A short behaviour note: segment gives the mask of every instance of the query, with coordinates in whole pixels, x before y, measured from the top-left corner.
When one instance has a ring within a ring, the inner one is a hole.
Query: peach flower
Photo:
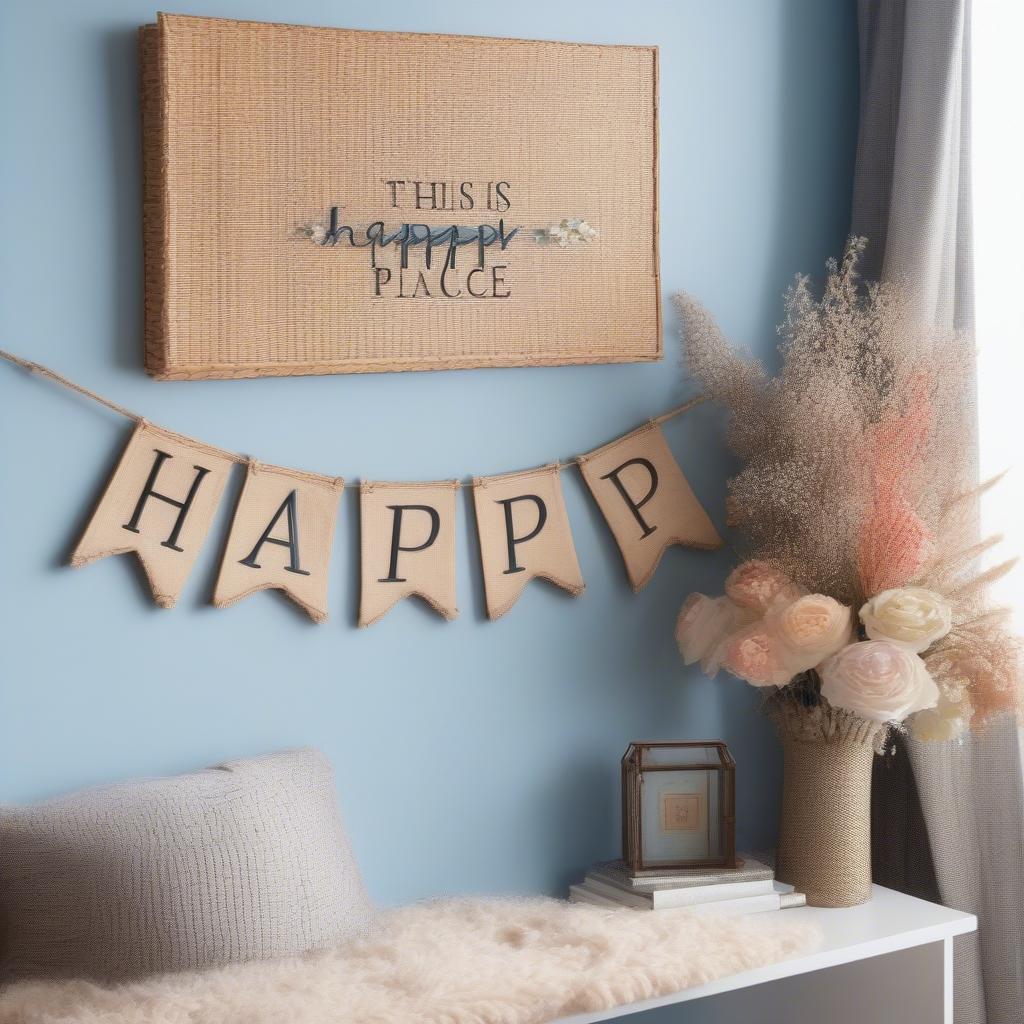
[[[784,659],[795,674],[809,670],[850,643],[852,636],[852,613],[850,608],[825,595],[809,594],[800,597],[769,613],[765,621],[781,643]]]
[[[787,575],[769,563],[761,560],[749,560],[742,563],[732,571],[725,581],[725,593],[736,605],[762,613],[766,612],[780,597],[792,599],[804,592]]]
[[[867,640],[848,645],[823,663],[818,669],[822,682],[821,693],[833,706],[851,711],[864,718],[880,722],[900,722],[913,712],[935,707],[939,699],[939,690],[921,658],[906,647],[886,641]]]
[[[685,601],[678,615],[675,635],[684,663],[688,665],[700,660],[705,671],[706,659],[729,633],[750,621],[752,614],[734,604],[728,597],[711,598],[703,594],[693,593]]]
[[[725,639],[711,656],[716,668],[720,665],[733,675],[757,687],[772,686],[783,686],[790,682],[795,674],[785,661],[785,653],[781,648],[778,637],[760,621],[745,626]]]

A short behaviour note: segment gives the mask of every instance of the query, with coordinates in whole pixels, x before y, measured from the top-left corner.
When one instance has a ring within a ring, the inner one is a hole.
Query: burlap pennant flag
[[[576,596],[585,589],[574,546],[561,488],[558,463],[535,470],[474,479],[474,499],[483,567],[488,618],[497,619],[511,608],[528,582],[537,576],[546,579]]]
[[[140,421],[134,432],[71,558],[71,566],[80,567],[107,556],[134,551],[143,567],[156,603],[166,609],[174,606],[205,538],[234,461],[203,444]]]
[[[653,576],[666,548],[673,544],[713,550],[723,545],[721,538],[687,482],[670,449],[659,426],[652,422],[578,459],[582,474],[607,521],[621,551],[634,592],[642,589]]]
[[[427,483],[364,482],[361,486],[361,569],[362,581],[359,626],[366,626],[376,622],[402,598],[415,594],[448,620],[456,618],[455,527],[457,480]]]
[[[343,480],[250,461],[236,509],[213,596],[213,605],[224,608],[260,590],[280,589],[318,623],[327,619],[328,571],[340,494],[344,485]]]

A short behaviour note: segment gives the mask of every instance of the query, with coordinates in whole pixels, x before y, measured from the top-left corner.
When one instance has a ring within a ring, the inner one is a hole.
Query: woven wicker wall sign
[[[656,48],[353,31],[164,15],[141,30],[147,369],[156,377],[173,379],[656,360],[662,355],[657,230],[657,53]]]

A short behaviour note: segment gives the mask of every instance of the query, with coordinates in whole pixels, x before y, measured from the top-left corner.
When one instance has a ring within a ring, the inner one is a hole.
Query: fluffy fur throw
[[[552,900],[458,900],[419,905],[386,913],[371,937],[331,951],[293,959],[245,963],[204,972],[172,974],[114,987],[85,982],[19,983],[0,993],[0,1024],[540,1024],[563,1015],[598,1010],[669,993],[814,949],[818,939],[816,929],[782,913],[745,917],[703,916],[685,911],[650,912],[571,905]]]

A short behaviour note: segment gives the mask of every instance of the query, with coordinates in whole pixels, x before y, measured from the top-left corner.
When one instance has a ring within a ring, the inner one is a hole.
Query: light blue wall
[[[109,559],[77,572],[64,567],[67,553],[126,436],[124,422],[62,390],[0,364],[0,800],[23,800],[134,774],[172,772],[289,745],[316,744],[333,758],[351,834],[374,897],[389,903],[449,891],[558,891],[589,863],[618,850],[618,759],[630,739],[724,737],[738,759],[739,841],[758,848],[772,843],[779,782],[778,750],[752,694],[737,682],[712,683],[682,669],[671,638],[675,612],[689,589],[717,590],[730,556],[672,550],[646,591],[632,595],[610,535],[572,470],[563,482],[587,591],[578,601],[536,582],[504,620],[486,622],[469,502],[460,504],[459,620],[447,625],[417,602],[405,602],[367,631],[354,628],[358,582],[356,494],[345,494],[332,572],[332,619],[324,626],[307,624],[278,594],[259,594],[226,611],[207,604],[231,502],[227,500],[177,609],[161,611],[146,597],[131,559]],[[677,402],[688,391],[671,312],[666,311],[667,354],[661,364],[223,382],[155,383],[140,368],[141,277],[135,28],[155,13],[143,0],[12,0],[0,17],[4,164],[0,173],[0,345],[42,361],[166,425],[271,462],[376,479],[426,479],[512,470],[583,451]],[[847,221],[856,110],[855,22],[851,3],[815,0],[648,2],[329,2],[325,0],[212,0],[178,5],[182,12],[330,25],[660,45],[662,278],[666,293],[686,287],[716,312],[730,335],[770,354],[782,291],[794,271],[815,271],[842,243]],[[703,408],[665,430],[695,489],[721,524],[726,470],[717,412]]]

